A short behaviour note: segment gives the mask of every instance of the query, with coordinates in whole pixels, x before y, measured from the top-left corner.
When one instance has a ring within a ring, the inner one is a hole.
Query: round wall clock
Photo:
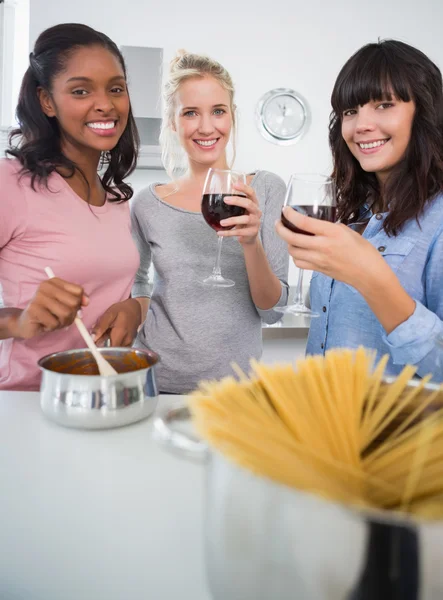
[[[256,116],[257,123],[259,130],[265,139],[274,143],[282,145],[288,145],[293,144],[300,140],[309,128],[310,120],[310,114],[309,107],[306,101],[299,93],[287,88],[277,88],[268,92],[262,96],[257,105]]]

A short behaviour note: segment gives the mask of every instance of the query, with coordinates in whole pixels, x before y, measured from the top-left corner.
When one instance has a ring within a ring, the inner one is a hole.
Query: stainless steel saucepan
[[[152,414],[157,404],[158,394],[155,376],[155,366],[159,359],[157,353],[147,350],[124,348],[103,348],[98,350],[117,371],[118,375],[104,376],[99,375],[96,362],[89,350],[82,349],[60,352],[43,357],[38,363],[43,373],[41,384],[41,407],[44,414],[50,419],[64,426],[88,429],[100,429],[118,427],[144,419]]]

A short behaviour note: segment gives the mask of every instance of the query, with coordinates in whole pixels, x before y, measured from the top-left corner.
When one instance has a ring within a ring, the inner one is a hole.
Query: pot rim
[[[127,353],[132,352],[144,355],[153,360],[152,364],[146,367],[113,375],[106,376],[106,380],[115,380],[115,379],[129,376],[135,373],[141,373],[146,372],[160,362],[160,356],[152,350],[148,349],[121,347],[115,347],[96,348],[100,353],[107,354],[115,354],[119,351],[123,351]],[[104,376],[99,374],[97,375],[73,374],[69,373],[61,373],[48,368],[43,365],[45,361],[61,355],[67,356],[74,355],[81,352],[90,352],[89,348],[77,348],[69,350],[55,352],[41,357],[37,362],[38,367],[45,373],[50,373],[65,378],[70,377],[83,378],[87,377],[88,380],[99,380],[104,378]]]

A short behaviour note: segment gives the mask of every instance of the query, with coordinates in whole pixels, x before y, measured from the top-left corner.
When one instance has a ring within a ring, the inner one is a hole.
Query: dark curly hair
[[[80,48],[92,46],[100,46],[111,52],[119,61],[126,78],[126,69],[124,59],[116,44],[104,34],[85,25],[72,23],[73,24],[60,24],[47,29],[41,33],[30,56],[30,64],[22,80],[16,114],[19,127],[10,133],[8,154],[19,159],[22,166],[22,173],[30,173],[33,188],[37,181],[47,185],[49,175],[60,167],[66,170],[68,179],[77,171],[86,179],[80,168],[62,153],[59,126],[56,118],[48,118],[42,110],[38,95],[38,87],[51,91],[52,83],[57,74],[61,72],[74,52]],[[102,157],[101,166],[106,169],[101,178],[102,185],[112,201],[124,201],[132,198],[133,190],[124,180],[136,167],[139,144],[139,138],[134,118],[130,108],[127,125],[116,146]],[[12,144],[17,136],[19,142]]]
[[[439,192],[443,190],[443,84],[440,69],[424,54],[410,45],[394,40],[386,40],[378,43],[372,43],[364,46],[349,59],[339,73],[331,97],[332,110],[329,128],[329,142],[333,157],[333,177],[336,181],[338,197],[338,219],[347,224],[357,221],[359,210],[371,193],[377,204],[386,206],[389,202],[389,212],[384,222],[384,229],[388,235],[396,235],[407,221],[413,218],[418,220],[426,205]],[[413,101],[415,106],[411,137],[404,159],[394,167],[381,190],[375,174],[364,171],[347,146],[342,136],[342,119],[344,111],[367,103],[391,98],[391,93],[404,102]]]

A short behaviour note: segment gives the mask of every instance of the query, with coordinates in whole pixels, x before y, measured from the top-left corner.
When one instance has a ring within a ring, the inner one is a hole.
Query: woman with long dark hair
[[[108,328],[112,343],[129,345],[136,332],[132,324],[139,321],[140,304],[129,297],[140,257],[131,237],[128,202],[133,192],[124,179],[135,169],[138,146],[138,137],[128,95],[124,60],[117,46],[105,35],[82,24],[61,24],[46,30],[38,37],[22,82],[17,109],[18,129],[11,134],[9,157],[0,161],[0,278],[3,305],[0,314],[0,389],[38,389],[40,377],[37,362],[42,355],[85,345],[72,321],[81,307],[86,327],[92,328],[104,312],[112,313]],[[57,277],[48,281],[44,269],[50,266]]]
[[[307,347],[308,354],[323,354],[328,348],[365,346],[376,350],[378,356],[389,354],[387,373],[397,374],[406,363],[416,365],[419,377],[431,372],[436,380],[443,380],[443,364],[439,342],[443,334],[443,87],[440,69],[420,51],[402,42],[388,40],[364,46],[350,58],[339,74],[333,90],[329,139],[334,161],[333,177],[337,187],[339,224],[320,222],[285,208],[285,215],[295,226],[314,235],[294,234],[281,224],[277,224],[278,233],[288,244],[290,253],[297,267],[314,270],[311,286],[311,304],[320,317],[312,320]]]

